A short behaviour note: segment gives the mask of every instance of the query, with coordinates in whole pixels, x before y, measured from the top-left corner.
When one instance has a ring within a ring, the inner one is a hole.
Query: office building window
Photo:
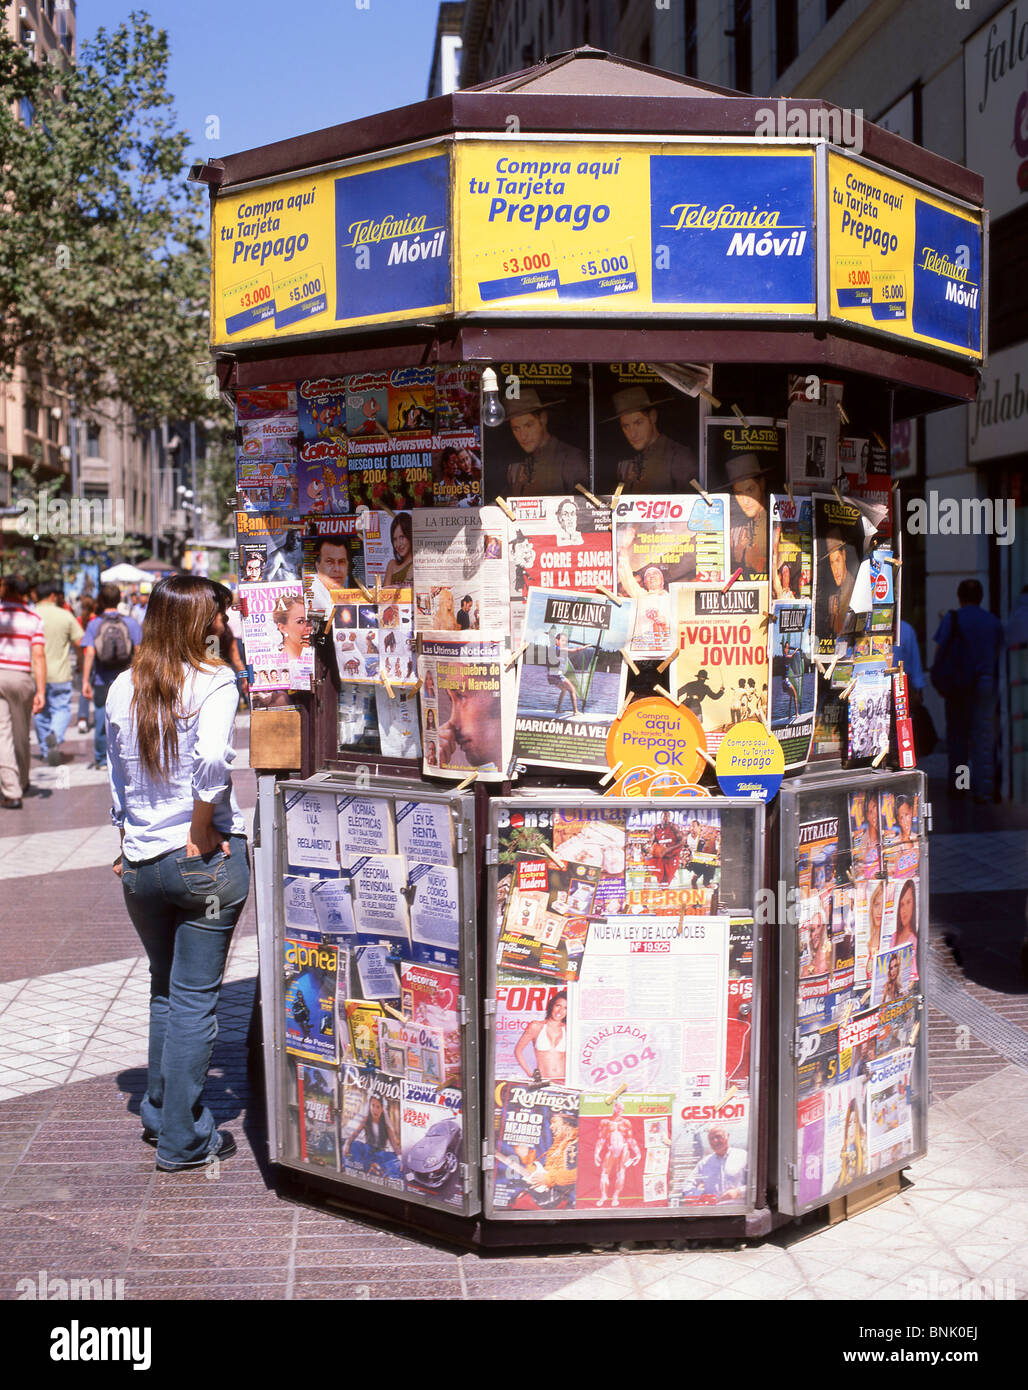
[[[684,73],[688,76],[698,76],[697,0],[685,0],[685,60]]]
[[[39,407],[38,402],[26,400],[24,404],[24,429],[34,434],[38,434],[39,420]]]
[[[776,73],[780,74],[796,59],[798,48],[798,0],[775,0]]]
[[[734,27],[731,32],[734,43],[734,86],[737,90],[749,92],[752,87],[751,18],[751,0],[734,0]]]
[[[86,456],[89,458],[99,458],[102,433],[100,425],[90,422],[86,428]]]
[[[825,0],[825,17],[826,21],[832,17],[842,6],[846,0]]]

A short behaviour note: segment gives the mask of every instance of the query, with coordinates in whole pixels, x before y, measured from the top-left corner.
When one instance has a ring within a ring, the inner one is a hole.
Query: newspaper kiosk
[[[903,671],[894,666],[903,516],[889,473],[894,422],[973,398],[984,346],[985,234],[981,179],[881,129],[866,127],[861,157],[831,141],[833,111],[814,101],[779,103],[782,128],[768,133],[758,101],[583,49],[503,80],[201,166],[212,205],[212,337],[221,387],[237,409],[239,569],[253,697],[250,758],[260,777],[256,875],[270,1152],[286,1175],[349,1209],[484,1247],[748,1235],[877,1185],[925,1150],[925,781],[913,768]]]

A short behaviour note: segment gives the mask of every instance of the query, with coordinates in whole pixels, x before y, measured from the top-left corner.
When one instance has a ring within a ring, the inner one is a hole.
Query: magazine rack
[[[779,892],[786,892],[786,910],[780,914],[777,1183],[779,1209],[799,1216],[903,1168],[926,1151],[927,1070],[926,949],[929,917],[925,787],[923,773],[832,772],[806,773],[781,789],[779,815]],[[879,808],[901,797],[912,810],[908,837],[889,845]],[[815,917],[831,928],[823,937],[833,955],[818,968],[809,941]],[[881,827],[877,849],[867,845],[867,806]],[[908,947],[892,945],[898,934],[908,941],[912,931],[915,939]],[[890,959],[899,979],[890,986]],[[914,895],[913,913],[905,904]]]

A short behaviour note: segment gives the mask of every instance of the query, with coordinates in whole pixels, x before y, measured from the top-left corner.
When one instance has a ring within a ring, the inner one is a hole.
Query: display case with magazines
[[[484,1041],[488,1104],[484,1117],[485,1215],[500,1221],[748,1215],[766,1202],[761,1144],[760,973],[763,965],[759,918],[765,808],[757,800],[669,797],[655,801],[598,795],[580,791],[495,798],[490,802],[488,962]]]
[[[902,1168],[926,1151],[927,1023],[924,994],[928,921],[925,781],[922,773],[833,772],[807,774],[782,787],[780,795],[780,970],[778,1203],[781,1211],[800,1214],[850,1194]]]
[[[264,987],[266,1052],[274,1071],[267,1088],[276,1112],[270,1125],[274,1160],[331,1181],[468,1217],[479,1209],[478,1118],[475,1012],[475,850],[471,796],[394,778],[321,774],[305,781],[280,781],[274,797],[277,866],[272,885],[274,935]]]

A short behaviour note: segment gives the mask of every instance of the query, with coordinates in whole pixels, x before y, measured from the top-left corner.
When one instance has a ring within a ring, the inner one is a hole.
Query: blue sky
[[[367,0],[368,9],[357,9],[356,0],[179,0],[77,0],[78,43],[87,42],[99,27],[114,28],[134,9],[146,10],[155,25],[168,31],[170,46],[169,87],[175,98],[179,126],[193,137],[192,160],[217,157],[424,99],[427,90],[438,5],[435,0]],[[220,119],[220,140],[205,139],[205,123],[212,114]]]

